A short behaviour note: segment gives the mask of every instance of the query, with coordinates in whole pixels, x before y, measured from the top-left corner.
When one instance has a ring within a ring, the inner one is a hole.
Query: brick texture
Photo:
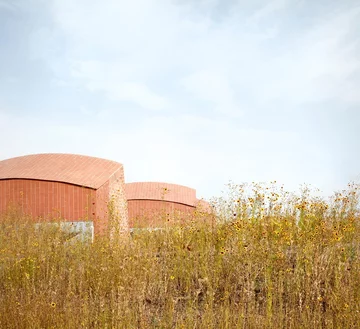
[[[165,225],[170,225],[170,219],[172,223],[175,217],[177,223],[179,221],[183,223],[190,218],[188,215],[193,213],[196,208],[194,207],[176,203],[172,202],[167,202],[155,200],[128,200],[129,218],[129,226],[132,228],[157,227],[162,227]]]
[[[87,156],[70,154],[35,154],[33,155],[22,156],[0,161],[0,179],[7,179],[16,178],[53,181],[62,182],[98,189],[116,172],[124,167],[121,164],[113,161]]]
[[[192,219],[196,209],[211,215],[211,207],[207,202],[196,198],[196,190],[191,188],[180,185],[156,182],[138,182],[136,183],[129,183],[125,184],[126,194],[128,204],[129,224],[130,228],[161,227],[178,223],[186,224],[187,220]]]
[[[30,215],[35,221],[60,219],[67,221],[94,221],[95,236],[108,233],[111,225],[118,227],[123,231],[128,229],[128,219],[127,202],[125,194],[123,166],[117,162],[83,156],[63,154],[41,154],[21,157],[0,161],[0,214],[8,211],[12,208],[20,210],[25,214]],[[112,200],[114,216],[110,216],[109,209],[110,200]]]
[[[69,221],[80,220],[95,220],[95,209],[96,209],[94,201],[96,196],[96,191],[91,189],[65,183],[44,181],[19,179],[5,180],[0,180],[0,213],[4,213],[8,210],[15,209],[20,210],[25,214],[29,215],[36,220],[44,220],[63,219]]]
[[[136,182],[134,183],[127,183],[125,187],[126,187],[126,195],[128,200],[138,199],[149,200],[161,200],[179,203],[184,204],[190,206],[194,206],[197,201],[196,196],[196,190],[185,186],[173,184],[157,182]]]

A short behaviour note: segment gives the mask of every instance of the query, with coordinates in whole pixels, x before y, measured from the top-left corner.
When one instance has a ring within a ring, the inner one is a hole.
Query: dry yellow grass
[[[291,195],[274,184],[266,186],[255,184],[247,186],[230,185],[227,198],[213,201],[219,215],[219,223],[212,227],[192,222],[188,226],[136,234],[131,237],[124,237],[122,243],[115,244],[105,239],[98,239],[92,244],[76,242],[64,242],[64,235],[55,228],[47,227],[37,231],[25,217],[10,213],[1,220],[0,241],[0,328],[177,328],[358,328],[360,321],[360,240],[358,204],[358,186],[351,185],[328,202],[312,196],[308,188],[303,189],[300,196]]]

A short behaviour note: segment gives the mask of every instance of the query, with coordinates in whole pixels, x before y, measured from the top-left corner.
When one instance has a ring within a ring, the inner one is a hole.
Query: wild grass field
[[[36,229],[29,219],[17,213],[9,213],[1,218],[0,243],[0,328],[30,329],[35,328],[212,328],[360,328],[360,219],[358,208],[359,186],[352,184],[328,200],[316,196],[305,186],[297,195],[286,192],[274,182],[269,184],[229,185],[227,196],[212,201],[217,214],[217,224],[203,224],[200,213],[189,218],[188,225],[167,228],[161,230],[124,236],[116,243],[105,238],[95,239],[94,243],[64,242],[63,233],[55,228]]]

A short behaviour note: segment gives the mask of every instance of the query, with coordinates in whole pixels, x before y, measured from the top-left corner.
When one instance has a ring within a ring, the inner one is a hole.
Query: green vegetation
[[[328,201],[315,196],[305,186],[298,197],[287,192],[273,183],[269,185],[229,185],[228,195],[213,202],[218,215],[218,224],[208,225],[193,220],[186,226],[123,236],[120,243],[98,238],[93,244],[70,240],[54,226],[46,226],[37,230],[25,216],[9,213],[1,219],[0,242],[0,328],[127,328],[356,328],[360,322],[360,220],[358,209],[358,186],[352,185]]]

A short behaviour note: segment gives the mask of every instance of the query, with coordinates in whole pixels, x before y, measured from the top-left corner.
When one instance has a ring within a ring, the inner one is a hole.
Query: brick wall
[[[128,222],[128,218],[127,201],[125,196],[124,179],[124,174],[123,169],[119,169],[116,173],[111,176],[108,181],[99,188],[96,192],[96,217],[97,225],[95,225],[95,234],[107,234],[108,230],[112,228],[117,231],[127,231],[129,227]]]
[[[159,200],[128,200],[129,218],[129,224],[131,228],[156,227],[162,227],[166,225],[171,225],[175,222],[183,222],[189,219],[189,214],[191,214],[195,211],[195,207],[190,206],[176,203]]]
[[[110,219],[114,222],[110,224],[112,224],[118,233],[128,231],[129,227],[128,214],[128,210],[127,201],[125,193],[124,173],[122,169],[119,169],[115,174],[110,177],[109,182],[109,193],[108,197],[113,207],[113,212]]]
[[[11,208],[15,208],[22,211],[23,213],[31,216],[36,220],[42,219],[46,220],[57,219],[64,219],[67,221],[84,220],[94,220],[95,216],[95,191],[89,188],[81,187],[66,183],[19,179],[7,179],[5,180],[0,180],[0,213],[4,213]]]
[[[95,235],[103,235],[107,234],[107,232],[109,221],[108,207],[109,195],[109,181],[106,182],[106,183],[102,185],[99,189],[96,190],[96,212],[94,230]]]

